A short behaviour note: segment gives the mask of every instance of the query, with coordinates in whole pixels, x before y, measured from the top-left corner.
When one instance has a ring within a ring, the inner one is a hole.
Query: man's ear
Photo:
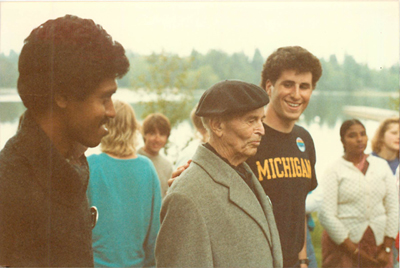
[[[271,97],[271,91],[274,87],[271,81],[269,80],[266,81],[265,89],[269,97]]]
[[[211,131],[218,137],[222,137],[223,135],[224,124],[221,119],[222,118],[216,117],[210,119],[209,124]]]

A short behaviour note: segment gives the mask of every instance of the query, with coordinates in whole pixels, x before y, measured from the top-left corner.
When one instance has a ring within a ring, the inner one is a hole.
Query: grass
[[[312,242],[314,247],[315,254],[318,265],[318,267],[321,267],[322,263],[321,241],[321,239],[323,228],[321,225],[317,216],[317,212],[315,212],[311,214],[313,219],[315,223],[315,227],[313,231],[311,233]]]

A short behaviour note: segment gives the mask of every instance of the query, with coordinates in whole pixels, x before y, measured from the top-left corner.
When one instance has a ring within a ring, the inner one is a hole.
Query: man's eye
[[[290,83],[284,83],[284,87],[288,88],[291,87],[292,84]]]

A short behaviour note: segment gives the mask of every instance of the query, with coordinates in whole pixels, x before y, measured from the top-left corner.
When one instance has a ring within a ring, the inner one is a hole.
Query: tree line
[[[259,85],[262,67],[265,61],[258,48],[251,59],[242,52],[229,54],[219,50],[210,50],[205,55],[193,50],[191,55],[184,57],[165,52],[142,55],[127,50],[127,54],[131,65],[130,71],[123,78],[118,81],[119,87],[143,92],[155,96],[152,100],[139,103],[142,117],[154,112],[164,113],[170,119],[172,127],[186,119],[191,110],[196,103],[195,89],[205,90],[217,82],[227,79],[238,79]],[[329,60],[320,59],[323,70],[323,74],[317,85],[317,91],[322,92],[338,91],[347,93],[372,91],[387,92],[399,92],[399,66],[395,65],[389,68],[383,68],[379,70],[370,69],[367,64],[357,63],[351,55],[345,55],[343,63],[339,63],[335,55],[331,55]],[[8,55],[0,54],[0,88],[16,88],[18,73],[18,54],[13,51]],[[392,106],[398,109],[399,105],[399,98],[391,100]]]
[[[150,55],[140,55],[128,50],[127,55],[131,64],[131,68],[127,75],[119,81],[119,86],[127,88],[137,88],[149,86],[150,81],[155,79],[162,83],[164,88],[173,87],[178,83],[180,87],[187,88],[207,89],[216,82],[227,79],[239,79],[259,85],[262,67],[265,59],[257,48],[252,58],[241,52],[231,54],[218,50],[210,50],[205,55],[194,50],[188,57],[181,57],[177,55],[164,52]],[[331,55],[329,60],[320,59],[323,69],[323,74],[316,88],[321,91],[345,91],[349,92],[366,90],[388,92],[394,92],[399,90],[399,66],[395,65],[389,68],[383,68],[379,70],[370,69],[367,64],[357,63],[351,55],[345,55],[343,62],[339,63],[335,55]],[[9,55],[0,54],[0,88],[15,88],[18,75],[18,54],[12,50]]]

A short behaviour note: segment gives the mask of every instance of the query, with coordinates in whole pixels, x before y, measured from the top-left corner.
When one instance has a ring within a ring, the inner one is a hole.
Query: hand
[[[340,245],[343,250],[347,252],[352,257],[354,261],[359,262],[360,262],[362,268],[363,267],[378,267],[378,261],[374,258],[367,254],[366,252],[362,250],[358,250],[358,248],[357,244],[353,243],[349,238],[346,238],[344,242]]]
[[[300,268],[308,268],[308,265],[306,264],[300,264]]]
[[[174,181],[183,171],[187,169],[192,161],[193,160],[189,160],[186,164],[177,168],[177,170],[172,173],[172,175],[171,179],[168,180],[168,186],[170,187]]]

